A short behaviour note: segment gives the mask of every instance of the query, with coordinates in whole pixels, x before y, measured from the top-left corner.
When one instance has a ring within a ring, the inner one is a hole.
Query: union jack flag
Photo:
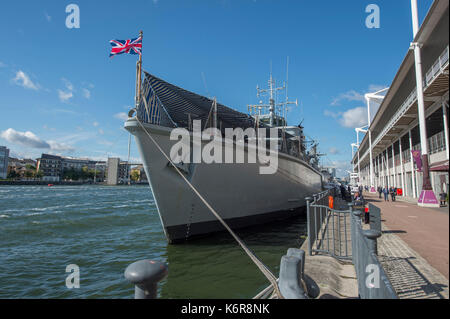
[[[141,55],[142,51],[142,37],[137,37],[139,38],[124,40],[110,40],[111,47],[110,57],[124,53],[136,55],[137,54]]]

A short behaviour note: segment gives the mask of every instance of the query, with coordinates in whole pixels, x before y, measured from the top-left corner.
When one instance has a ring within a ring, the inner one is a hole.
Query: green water
[[[0,186],[0,298],[132,298],[134,288],[124,279],[123,272],[128,264],[141,259],[152,259],[167,262],[169,266],[169,276],[160,284],[159,293],[161,298],[250,298],[268,285],[265,278],[228,233],[220,233],[210,237],[180,245],[167,245],[150,189],[145,186],[118,187],[94,186]],[[305,219],[301,217],[296,219],[237,231],[250,248],[278,275],[281,257],[289,247],[300,247],[306,227]],[[68,289],[65,284],[67,275],[66,268],[70,263],[80,266],[80,289]]]

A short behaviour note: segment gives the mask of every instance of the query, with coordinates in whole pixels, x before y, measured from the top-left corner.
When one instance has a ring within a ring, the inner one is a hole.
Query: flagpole
[[[138,68],[138,74],[137,79],[138,83],[137,92],[137,100],[136,98],[137,105],[139,105],[141,98],[141,88],[142,64],[142,50],[143,48],[141,46],[141,53],[139,57]],[[140,32],[141,42],[142,44],[143,36],[143,32],[142,30]]]

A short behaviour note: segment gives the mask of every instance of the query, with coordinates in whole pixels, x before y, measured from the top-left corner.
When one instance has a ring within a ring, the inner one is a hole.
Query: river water
[[[152,259],[169,263],[169,275],[159,286],[159,298],[251,298],[269,283],[229,234],[224,233],[178,245],[167,245],[149,186],[121,186],[115,187],[91,185],[87,186],[0,186],[0,298],[133,298],[134,288],[124,278],[123,273],[128,264],[141,259]],[[277,276],[281,257],[291,247],[299,247],[302,243],[306,228],[305,216],[291,220],[236,231],[246,243]],[[80,270],[80,289],[70,289],[66,288],[66,265],[77,264]]]

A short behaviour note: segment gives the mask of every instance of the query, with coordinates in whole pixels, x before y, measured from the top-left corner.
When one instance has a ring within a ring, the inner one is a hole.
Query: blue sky
[[[306,134],[319,142],[321,152],[329,154],[322,160],[325,165],[334,165],[342,171],[350,167],[351,145],[357,139],[353,127],[363,125],[366,117],[363,95],[370,90],[389,86],[407,51],[412,38],[410,0],[291,1],[287,0],[170,0],[99,1],[3,1],[0,13],[0,34],[2,41],[0,52],[0,144],[9,147],[13,156],[38,158],[42,152],[82,157],[103,158],[110,156],[127,157],[128,134],[123,128],[123,118],[134,98],[136,56],[124,55],[109,59],[109,40],[136,37],[141,28],[144,32],[144,69],[174,84],[203,95],[207,95],[202,76],[203,72],[209,94],[218,98],[219,102],[244,112],[249,104],[258,103],[255,90],[257,83],[261,88],[267,83],[271,62],[274,76],[280,85],[286,75],[286,56],[290,57],[289,80],[289,97],[299,100],[300,106],[292,109],[288,116],[288,123],[295,126],[303,119]],[[379,29],[368,29],[364,23],[368,14],[364,9],[371,3],[379,5],[381,17]],[[65,24],[67,14],[64,9],[72,2],[80,7],[80,29],[68,29]],[[421,22],[431,5],[432,0],[419,0],[419,15]],[[133,143],[131,157],[138,159],[139,155]]]

